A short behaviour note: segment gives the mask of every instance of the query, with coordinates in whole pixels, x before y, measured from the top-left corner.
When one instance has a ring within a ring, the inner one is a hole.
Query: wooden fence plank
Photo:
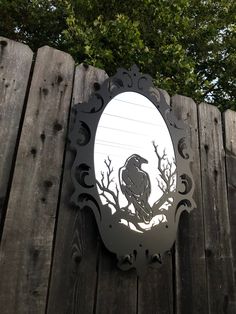
[[[198,207],[189,214],[184,212],[182,215],[179,224],[178,233],[175,246],[176,251],[175,254],[175,263],[176,267],[175,271],[176,279],[176,313],[185,314],[192,313],[208,313],[208,298],[206,277],[204,225],[202,203],[201,180],[200,160],[199,153],[198,124],[197,108],[192,98],[176,95],[171,99],[173,111],[177,118],[184,121],[189,127],[190,146],[191,146],[193,152],[194,160],[191,165],[191,169],[195,184],[195,191],[193,197]]]
[[[11,170],[19,128],[28,82],[32,61],[33,53],[28,46],[13,41],[0,36],[0,141],[1,145],[0,154],[0,225],[3,224],[3,218],[5,210],[3,209],[7,202],[7,190],[9,182]]]
[[[74,61],[70,55],[48,47],[44,47],[39,49],[34,70],[22,132],[17,156],[14,174],[0,251],[0,294],[1,314],[44,313],[46,301],[51,260],[52,248],[59,189],[65,143],[65,138],[74,72]]]
[[[138,314],[144,314],[148,313],[152,314],[163,313],[173,313],[173,289],[172,276],[173,278],[172,269],[172,255],[170,251],[163,259],[163,263],[160,267],[156,268],[149,268],[143,276],[138,281]]]
[[[71,180],[71,169],[74,159],[74,155],[67,149],[66,156],[59,213],[55,248],[49,295],[48,310],[47,312],[51,314],[70,313],[84,313],[88,314],[93,313],[96,292],[97,278],[97,262],[99,246],[98,245],[98,232],[93,213],[89,211],[80,211],[70,205],[70,198],[73,192],[73,188]],[[102,83],[107,77],[105,72],[90,66],[79,65],[76,69],[73,94],[73,100],[74,104],[86,102],[96,86],[94,83]],[[70,124],[72,126],[72,118]]]
[[[225,137],[226,159],[227,180],[228,198],[229,208],[229,212],[231,231],[231,237],[232,249],[234,262],[234,266],[235,282],[236,280],[236,112],[231,110],[227,110],[224,114],[224,121]]]
[[[225,169],[225,164],[224,159],[225,155],[223,145],[222,132],[221,115],[219,111],[216,107],[203,103],[199,105],[199,121],[200,143],[203,202],[205,233],[205,249],[207,270],[208,290],[209,313],[236,313],[234,275],[232,265],[232,252],[230,240],[230,227],[229,223]]]
[[[137,314],[136,306],[137,308],[137,276],[135,270],[131,270],[126,272],[119,270],[117,266],[117,259],[115,255],[108,252],[106,248],[102,246],[99,262],[98,285],[97,292],[97,296],[96,313],[103,314],[110,314],[112,308],[112,313],[115,314],[123,313],[124,314]]]
[[[173,313],[173,286],[172,279],[173,275],[172,270],[172,255],[170,251],[168,255],[167,253],[164,258],[163,263],[160,267],[156,268],[150,267],[142,277],[138,278],[138,314],[144,314],[148,313],[152,314],[161,313]],[[159,89],[163,94],[168,104],[170,105],[170,97],[166,91]]]

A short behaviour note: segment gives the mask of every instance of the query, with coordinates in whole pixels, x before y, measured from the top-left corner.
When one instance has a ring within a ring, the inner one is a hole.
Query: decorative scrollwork
[[[138,88],[141,90],[143,90],[147,88],[147,87],[150,83],[149,81],[151,80],[147,77],[146,76],[142,76],[138,81]]]
[[[189,193],[192,189],[192,180],[187,174],[183,174],[180,176],[182,185],[184,185],[184,189],[183,191],[179,191],[180,194],[185,195]]]
[[[76,143],[80,146],[84,146],[87,145],[90,140],[91,136],[90,130],[86,123],[85,123],[81,121],[80,120],[78,131],[78,135]]]
[[[87,184],[86,181],[86,177],[88,177],[91,169],[87,164],[83,163],[76,167],[75,172],[75,177],[78,183],[82,186],[86,188],[89,188],[94,187],[94,184]]]
[[[153,100],[157,103],[160,103],[160,92],[155,88],[151,87],[150,90],[150,95],[155,99]]]
[[[84,109],[83,112],[86,113],[98,113],[101,109],[102,111],[102,109],[104,105],[104,100],[102,96],[98,93],[95,93],[92,99],[91,100],[91,105],[88,107],[90,107],[88,111]]]
[[[123,87],[123,81],[121,79],[117,78],[111,78],[108,82],[108,89],[111,94],[112,94],[118,90],[122,87]]]
[[[99,213],[100,220],[102,216],[101,214],[100,207],[96,199],[90,194],[87,193],[83,193],[79,195],[78,200],[78,205],[80,209],[84,209],[88,208],[93,210],[93,212]]]
[[[73,127],[71,134],[70,132],[69,138],[71,143],[71,148],[76,150],[77,148],[77,146],[85,146],[89,143],[91,138],[91,134],[90,129],[86,123],[82,121],[78,121],[77,124],[75,119],[74,129]]]
[[[184,137],[180,139],[178,143],[178,151],[181,157],[185,159],[189,159],[190,156],[188,151],[188,147],[186,143],[186,138]]]
[[[178,215],[176,214],[185,210],[188,210],[186,211],[190,212],[192,205],[190,200],[188,199],[184,199],[182,200],[177,204],[175,214]]]
[[[181,130],[185,130],[186,128],[185,124],[180,120],[177,120],[174,115],[173,116],[172,110],[169,106],[165,112],[166,119],[167,119],[171,126],[175,128],[176,129]]]
[[[129,72],[125,71],[123,71],[123,74],[122,72],[124,78],[123,83],[124,81],[125,87],[132,88],[133,84],[133,80]]]

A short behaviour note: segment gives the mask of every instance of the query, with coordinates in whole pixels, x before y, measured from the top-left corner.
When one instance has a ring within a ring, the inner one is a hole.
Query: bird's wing
[[[149,196],[150,196],[151,190],[151,184],[149,176],[144,170],[140,169],[137,171],[139,172],[140,184],[140,190],[139,194],[140,200],[144,200],[144,198],[146,202],[147,201]]]
[[[147,195],[147,199],[150,195],[151,193],[151,184],[150,179],[148,173],[147,175],[147,187],[146,191]]]
[[[134,193],[133,192],[132,186],[133,188],[133,183],[126,168],[125,167],[121,167],[119,171],[119,177],[120,185],[122,193],[126,196],[127,199],[131,197]]]
[[[118,172],[120,187],[123,194],[125,190],[125,188],[124,190],[125,184],[123,180],[123,174],[122,176],[124,169],[124,167],[121,167]]]

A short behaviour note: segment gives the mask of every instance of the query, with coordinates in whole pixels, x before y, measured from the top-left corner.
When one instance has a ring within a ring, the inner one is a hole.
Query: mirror
[[[96,90],[87,103],[75,104],[71,117],[72,125],[69,137],[71,149],[75,152],[75,156],[71,171],[71,176],[74,188],[70,201],[80,210],[84,211],[91,210],[94,214],[101,237],[107,249],[116,254],[119,268],[125,270],[135,267],[140,274],[146,265],[162,264],[162,256],[174,243],[180,216],[183,211],[190,212],[196,205],[193,199],[194,183],[190,167],[193,157],[189,144],[188,128],[183,121],[177,119],[166,102],[163,93],[154,87],[151,77],[140,72],[135,65],[129,70],[120,68],[114,76],[104,81],[101,86],[97,86]]]
[[[108,205],[112,215],[116,215],[119,211],[120,222],[135,232],[142,233],[156,225],[163,223],[167,224],[167,217],[166,213],[173,202],[174,193],[176,190],[176,160],[173,145],[169,131],[165,122],[160,113],[152,102],[146,97],[136,92],[124,92],[119,94],[110,101],[105,108],[99,121],[95,137],[94,152],[94,164],[97,190],[103,205]],[[136,223],[131,223],[136,219]]]

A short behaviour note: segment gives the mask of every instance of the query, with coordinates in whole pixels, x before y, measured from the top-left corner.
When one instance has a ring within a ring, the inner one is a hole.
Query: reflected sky
[[[158,160],[154,152],[153,141],[158,145],[158,150],[161,155],[165,148],[169,161],[173,161],[174,157],[174,151],[170,135],[164,120],[159,112],[153,104],[145,97],[139,93],[131,92],[126,92],[118,95],[109,102],[101,116],[96,133],[94,150],[95,170],[96,179],[101,181],[101,170],[106,174],[107,169],[103,161],[109,156],[112,161],[114,183],[112,188],[115,188],[115,183],[120,190],[118,171],[124,164],[127,158],[133,154],[138,154],[148,160],[148,164],[143,164],[142,169],[146,171],[149,175],[151,183],[151,192],[148,203],[152,206],[155,201],[161,197],[162,193],[158,187],[157,180],[158,175],[157,164]],[[127,201],[120,191],[120,204],[122,207],[127,205]]]

